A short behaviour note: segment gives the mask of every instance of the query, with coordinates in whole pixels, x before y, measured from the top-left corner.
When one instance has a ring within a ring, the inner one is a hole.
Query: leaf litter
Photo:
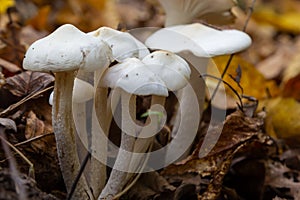
[[[219,108],[227,111],[227,119],[221,124],[216,124],[209,134],[220,130],[223,125],[222,133],[215,147],[204,157],[199,157],[199,150],[202,143],[201,137],[196,140],[193,150],[188,157],[159,171],[143,174],[137,182],[122,198],[137,199],[299,199],[300,166],[299,137],[299,73],[299,22],[300,2],[295,0],[282,1],[278,0],[265,1],[261,0],[256,3],[247,31],[252,37],[253,45],[246,51],[235,56],[224,79],[241,95],[248,95],[259,100],[258,110],[253,115],[247,116],[236,108],[236,98],[226,87],[226,94],[233,102],[227,107]],[[2,1],[6,4],[1,3],[0,34],[0,112],[2,116],[13,120],[16,125],[17,133],[6,130],[7,140],[32,161],[35,168],[35,182],[24,175],[28,172],[29,166],[15,153],[16,165],[26,183],[26,189],[30,197],[40,199],[65,199],[65,191],[56,156],[56,150],[51,123],[51,108],[48,104],[49,90],[45,90],[54,83],[53,75],[34,72],[25,72],[21,66],[25,50],[33,41],[46,35],[63,23],[73,23],[86,32],[104,25],[115,27],[119,24],[128,29],[144,26],[163,26],[164,14],[156,1],[121,0],[116,6],[104,0],[98,1],[62,1],[30,0],[16,3],[16,9],[11,9],[12,1]],[[1,151],[0,173],[1,195],[7,199],[16,199],[16,190],[9,185],[14,182],[10,178],[11,172],[8,168],[9,158]],[[233,27],[240,28],[245,24],[245,13],[236,11],[237,19]],[[214,59],[221,72],[228,59],[220,57]],[[203,122],[201,129],[205,131],[207,124]],[[5,111],[9,106],[15,104],[13,108]],[[206,83],[215,87],[215,83]]]

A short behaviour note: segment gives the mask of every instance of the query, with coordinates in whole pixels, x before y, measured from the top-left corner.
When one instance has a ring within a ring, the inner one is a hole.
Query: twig
[[[91,157],[91,155],[90,151],[88,151],[80,167],[80,169],[71,187],[69,194],[68,193],[67,198],[66,200],[71,200],[77,185],[83,173],[88,161]]]
[[[11,174],[11,179],[14,181],[16,189],[16,193],[18,194],[19,199],[22,199],[26,200],[27,198],[26,190],[22,182],[18,171],[16,166],[16,162],[14,158],[11,154],[11,152],[9,148],[9,146],[11,147],[10,143],[6,140],[5,131],[6,130],[2,127],[0,127],[0,134],[2,147],[4,151],[6,156],[11,158],[9,161],[9,167]]]
[[[23,104],[29,100],[49,90],[54,88],[54,86],[50,86],[50,87],[44,89],[36,93],[27,95],[27,96],[22,99],[18,102],[14,104],[10,105],[10,106],[0,113],[0,117],[4,117],[8,115],[10,112]]]
[[[230,88],[238,98],[240,102],[240,106],[238,103],[238,105],[243,112],[243,106],[244,108],[243,104],[242,99],[241,97],[235,89],[228,83],[224,80],[220,78],[207,74],[200,75],[203,77],[207,77],[215,79],[222,82]]]
[[[34,179],[34,166],[32,162],[20,151],[13,145],[9,142],[2,136],[0,134],[0,138],[2,142],[3,143],[4,143],[14,150],[29,166],[29,169],[28,176]],[[11,159],[14,157],[10,155]]]
[[[34,141],[38,140],[44,137],[55,134],[52,132],[53,133],[49,133],[42,135],[37,136],[24,141],[16,144],[13,146],[16,147],[29,143],[30,143]]]

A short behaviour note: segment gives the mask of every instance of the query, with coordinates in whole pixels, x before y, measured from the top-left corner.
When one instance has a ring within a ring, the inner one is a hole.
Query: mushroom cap
[[[182,88],[187,84],[191,74],[191,71],[187,62],[179,56],[173,53],[168,51],[160,50],[161,51],[156,51],[152,53],[145,57],[142,61],[145,63],[149,70],[158,75],[165,83],[168,89],[172,91],[176,91]]]
[[[196,18],[202,17],[208,14],[215,13],[219,13],[228,12],[235,4],[236,3],[232,0],[159,0],[159,1],[163,7],[166,13],[166,26],[169,26],[183,24],[188,24],[190,23]]]
[[[93,71],[102,67],[108,67],[111,61],[111,50],[108,45],[103,42],[99,41],[95,38],[82,32],[74,26],[69,24],[65,24],[60,27],[48,36],[34,42],[28,49],[26,53],[23,61],[23,65],[24,69],[35,71],[51,71],[56,72],[73,70],[81,68],[81,69],[89,71]]]
[[[251,38],[245,33],[241,31],[235,30],[218,30],[204,25],[199,23],[192,24],[186,25],[181,25],[164,28],[159,30],[153,34],[147,39],[145,43],[149,48],[154,49],[162,49],[170,51],[176,53],[184,52],[188,51],[199,57],[212,57],[220,55],[232,54],[243,50],[251,45]]]
[[[82,103],[87,101],[93,98],[94,94],[94,90],[93,86],[89,83],[78,78],[75,78],[74,80],[73,93],[72,97],[72,101],[76,103]],[[49,97],[49,104],[52,105],[53,105],[53,93],[52,91]]]
[[[76,103],[82,103],[88,101],[93,98],[94,94],[94,87],[89,83],[78,78],[75,78],[74,83],[73,90],[72,101]]]
[[[107,69],[107,70],[102,78],[101,83],[101,87],[119,88],[118,87],[129,93],[137,95],[149,95],[168,96],[168,90],[164,82],[160,78],[160,77],[149,70],[142,61],[136,58],[128,58],[123,62],[115,65]]]
[[[126,32],[117,31],[117,30],[107,27],[102,27],[94,31],[87,34],[91,35],[104,41],[109,45],[112,50],[113,57],[116,61],[121,62],[125,60],[127,58],[135,57],[137,58],[141,58],[150,53],[147,47],[130,34]]]

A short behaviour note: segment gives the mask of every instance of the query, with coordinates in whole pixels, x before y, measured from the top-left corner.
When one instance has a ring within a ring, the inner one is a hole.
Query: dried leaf
[[[71,0],[73,1],[68,1],[68,3],[64,5],[64,8],[60,10],[56,16],[56,21],[60,24],[68,23],[75,24],[80,29],[84,31],[91,31],[97,29],[102,26],[107,26],[111,27],[116,28],[119,22],[119,16],[116,9],[115,1],[109,0]],[[98,19],[96,20],[90,20],[92,19]]]
[[[13,7],[15,3],[14,2],[13,0],[0,0],[0,14],[1,14],[5,13],[8,8]]]
[[[268,5],[269,6],[263,6],[257,7],[254,11],[253,18],[257,20],[259,23],[263,23],[272,25],[278,29],[279,30],[288,32],[296,34],[300,34],[300,29],[298,25],[300,20],[300,13],[296,11],[292,11],[292,10],[281,13],[280,12],[276,12],[274,8],[272,6]]]
[[[10,90],[11,93],[19,97],[27,96],[28,95],[36,92],[45,88],[51,83],[55,80],[53,76],[46,73],[45,73],[27,71],[9,78],[7,78],[5,87]]]
[[[286,97],[290,97],[295,99],[299,101],[300,101],[300,75],[299,73],[296,77],[292,78],[286,82],[283,88],[282,95],[282,96],[286,98]]]
[[[36,114],[32,111],[31,110],[28,114],[26,121],[25,135],[26,139],[30,139],[35,137],[47,134],[53,132],[52,127],[48,124],[49,125],[46,124],[41,120],[37,118]],[[34,150],[39,151],[46,152],[50,150],[49,147],[51,147],[54,141],[53,142],[53,137],[51,137],[47,136],[35,141],[33,141],[30,143]]]
[[[239,65],[240,69],[243,74],[240,81],[240,85],[243,89],[245,95],[252,96],[258,99],[263,99],[269,96],[268,92],[270,92],[271,96],[276,96],[279,94],[279,90],[274,81],[270,81],[266,80],[262,74],[250,63],[238,56],[234,56],[226,75],[225,74],[224,80],[230,84],[234,89],[240,93],[242,92],[238,84],[229,76],[236,77],[238,76],[236,70]],[[226,65],[228,60],[228,56],[220,56],[213,59],[214,63],[210,63],[210,65],[216,64],[218,70],[217,72],[215,67],[208,67],[208,73],[218,77],[223,71]],[[235,97],[231,90],[226,87],[226,94],[232,97]],[[213,81],[217,82],[216,80]]]
[[[173,194],[176,188],[168,183],[165,179],[156,172],[148,172],[150,173],[145,173],[141,175],[141,176],[135,185],[131,188],[127,194],[128,195],[128,199],[132,199],[143,200],[152,199],[155,195],[156,199],[172,199]]]
[[[16,73],[21,71],[21,69],[16,65],[1,58],[0,59],[0,67],[2,67],[6,69],[7,70],[12,73]]]
[[[295,199],[298,199],[300,191],[300,186],[299,179],[300,181],[300,176],[299,172],[290,169],[281,163],[279,162],[270,161],[267,163],[268,171],[267,169],[268,174],[266,177],[265,184],[271,186],[275,188],[287,188],[290,190],[289,195]],[[288,174],[294,174],[290,177],[285,175],[287,175]]]
[[[277,98],[275,99],[268,100],[264,102],[263,101],[261,106],[264,106],[267,114],[265,121],[267,127],[266,131],[268,134],[273,136],[275,133],[275,137],[285,140],[288,144],[293,145],[300,146],[300,123],[299,119],[300,113],[300,103],[295,100],[296,99],[290,98]]]

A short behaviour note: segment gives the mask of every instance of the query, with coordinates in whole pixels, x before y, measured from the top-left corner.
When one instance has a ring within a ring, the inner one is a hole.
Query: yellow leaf
[[[266,128],[266,132],[270,135],[274,137],[274,133],[277,138],[285,140],[288,144],[293,145],[300,145],[300,122],[299,118],[300,114],[300,103],[292,98],[275,98],[261,103],[260,107],[265,107],[267,115],[265,120]]]
[[[275,12],[275,10],[271,7],[263,6],[256,9],[253,15],[253,18],[259,23],[269,24],[282,31],[290,32],[296,34],[300,33],[300,28],[299,24],[300,18],[300,13],[296,11],[290,10],[292,11],[287,11],[283,13]]]
[[[2,14],[6,12],[6,11],[9,7],[13,7],[15,4],[14,0],[0,0],[0,14]]]
[[[231,78],[240,78],[240,85],[243,89],[244,95],[252,96],[258,99],[263,99],[268,97],[269,93],[273,96],[277,96],[279,94],[279,90],[274,81],[270,81],[266,80],[262,74],[250,63],[240,57],[236,55],[233,59],[227,72],[224,78],[224,80],[230,84],[240,95],[242,91],[236,82]],[[213,70],[215,68],[210,66],[208,68],[208,73],[215,76],[219,76],[223,72],[228,60],[229,56],[220,56],[213,59],[215,65],[217,66],[218,72]],[[235,97],[231,90],[226,86],[226,93],[230,96]],[[241,77],[238,77],[237,70],[238,66],[240,66],[241,73]]]

